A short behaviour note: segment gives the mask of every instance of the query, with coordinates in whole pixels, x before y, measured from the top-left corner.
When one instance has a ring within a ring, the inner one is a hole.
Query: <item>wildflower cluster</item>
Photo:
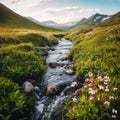
[[[100,114],[101,112],[101,118],[103,113],[106,115],[103,117],[107,118],[105,117],[112,119],[118,119],[118,110],[113,107],[117,107],[114,104],[114,103],[117,98],[116,97],[117,95],[116,94],[118,90],[118,88],[113,86],[112,84],[111,86],[111,80],[108,74],[107,75],[103,77],[101,72],[99,71],[98,70],[97,79],[94,79],[94,76],[92,72],[90,70],[88,73],[88,78],[85,79],[85,82],[82,89],[80,90],[82,90],[82,94],[86,94],[88,99],[94,107],[98,108],[99,112]]]

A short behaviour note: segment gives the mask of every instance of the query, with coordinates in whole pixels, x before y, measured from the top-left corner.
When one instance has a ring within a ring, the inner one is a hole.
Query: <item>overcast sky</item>
[[[120,0],[0,0],[1,4],[2,3],[17,13],[23,16],[32,17],[36,19],[36,20],[43,21],[52,20],[58,23],[63,23],[80,20],[81,18],[86,17],[86,18],[96,13],[109,14],[109,15],[114,14],[119,11],[120,11]]]

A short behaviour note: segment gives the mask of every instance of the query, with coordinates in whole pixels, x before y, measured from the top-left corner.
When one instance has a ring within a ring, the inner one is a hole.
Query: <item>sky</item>
[[[0,4],[1,3],[13,10],[15,12],[23,16],[28,17],[32,17],[41,22],[50,20],[54,21],[58,23],[64,23],[78,21],[83,18],[87,18],[96,13],[106,14],[111,15],[117,13],[119,10],[120,12],[120,0],[0,0]]]

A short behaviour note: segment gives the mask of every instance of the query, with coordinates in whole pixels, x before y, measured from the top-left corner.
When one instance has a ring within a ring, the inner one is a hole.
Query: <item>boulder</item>
[[[51,62],[53,63],[49,63],[49,66],[52,68],[56,68],[57,64],[56,62]]]
[[[60,89],[56,86],[48,86],[46,89],[46,95],[53,95]]]
[[[74,71],[72,69],[68,69],[65,73],[69,75],[73,75],[74,73]]]
[[[24,91],[28,93],[33,92],[34,88],[32,84],[28,81],[27,81],[23,83],[23,87]]]

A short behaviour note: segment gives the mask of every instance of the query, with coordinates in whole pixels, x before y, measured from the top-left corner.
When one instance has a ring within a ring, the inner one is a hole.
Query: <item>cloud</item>
[[[49,0],[0,0],[1,1],[2,1],[9,4],[16,4],[23,3],[21,4],[27,3],[28,4],[32,3],[34,5],[38,3],[41,3],[51,1]]]
[[[97,9],[89,8],[82,8],[78,6],[62,6],[55,3],[55,0],[2,0],[2,3],[6,5],[11,9],[17,13],[23,16],[30,16],[40,21],[52,20],[56,22],[61,23],[75,21],[79,20],[84,17],[88,17],[100,11],[100,9],[96,8]],[[55,6],[56,4],[56,8]]]
[[[14,4],[20,2],[22,0],[11,0],[10,4],[11,3]]]
[[[87,8],[89,9],[83,8],[82,8],[75,6],[67,6],[69,7],[54,8],[46,8],[42,10],[38,10],[38,12],[36,12],[33,16],[34,18],[35,16],[38,20],[43,21],[47,19],[49,20],[53,20],[60,23],[68,22],[73,21],[79,20],[83,17],[85,16],[89,17],[89,15],[93,14],[100,11],[100,9],[93,9]]]

